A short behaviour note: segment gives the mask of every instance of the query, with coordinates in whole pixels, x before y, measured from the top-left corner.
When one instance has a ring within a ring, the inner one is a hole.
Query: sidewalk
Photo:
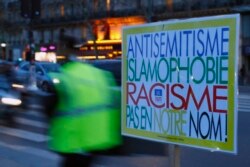
[[[95,160],[92,166],[93,167],[143,167],[167,167],[169,163],[169,160],[167,156],[159,156],[139,155],[136,155],[132,156],[98,156]],[[18,163],[10,159],[3,157],[0,156],[0,157],[1,166],[12,167],[28,167],[23,164]],[[42,165],[45,162],[37,162],[37,163]],[[50,166],[53,167],[61,167],[59,166]]]
[[[250,85],[243,85],[245,86],[240,85],[238,86],[239,88],[239,94],[242,95],[249,95],[250,97]]]
[[[95,161],[93,166],[91,167],[168,167],[169,165],[169,158],[166,156],[162,156],[144,155],[135,155],[133,156],[99,156]]]
[[[24,167],[20,165],[12,160],[5,158],[0,156],[0,159],[1,165],[8,167]]]

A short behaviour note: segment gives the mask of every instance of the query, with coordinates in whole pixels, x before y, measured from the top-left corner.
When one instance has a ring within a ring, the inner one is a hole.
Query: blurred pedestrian
[[[246,72],[245,65],[243,64],[240,70],[240,75],[242,83],[242,85],[245,85],[246,76]]]
[[[49,133],[51,137],[49,144],[50,149],[60,154],[63,159],[62,167],[86,167],[90,166],[94,156],[93,152],[111,149],[121,144],[120,121],[120,105],[116,106],[117,102],[116,99],[119,99],[119,92],[118,92],[111,88],[115,85],[115,81],[112,75],[109,73],[96,68],[88,64],[75,61],[70,61],[62,66],[61,74],[51,74],[52,78],[57,78],[58,80],[57,84],[55,84],[58,100],[55,111],[52,115],[50,122]]]
[[[14,65],[10,62],[4,60],[0,60],[0,75],[4,75],[9,81],[12,81],[14,73]]]
[[[30,60],[29,75],[29,80],[28,89],[32,90],[36,90],[38,89],[37,85],[36,76],[36,71],[35,60],[33,59],[31,60]]]

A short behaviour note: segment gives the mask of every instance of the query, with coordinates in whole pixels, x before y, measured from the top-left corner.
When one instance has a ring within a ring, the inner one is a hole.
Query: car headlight
[[[7,97],[3,97],[2,99],[1,97],[1,101],[3,104],[16,106],[20,105],[22,102],[20,99]]]
[[[56,84],[60,83],[60,80],[57,78],[53,78],[52,81],[55,85]]]
[[[24,89],[24,85],[20,84],[17,84],[13,83],[12,86],[13,88]]]

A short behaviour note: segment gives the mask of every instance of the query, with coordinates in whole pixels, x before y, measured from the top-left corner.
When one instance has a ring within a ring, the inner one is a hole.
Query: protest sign
[[[135,26],[123,27],[122,54],[123,52],[122,65],[122,132],[123,135],[156,141],[220,151],[233,153],[237,152],[236,138],[237,136],[237,92],[238,90],[237,79],[239,36],[239,15],[228,15],[196,18],[181,20],[166,21]]]

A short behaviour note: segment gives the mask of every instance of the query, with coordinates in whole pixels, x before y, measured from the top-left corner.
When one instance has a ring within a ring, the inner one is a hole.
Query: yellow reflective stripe
[[[89,107],[81,108],[73,109],[70,111],[61,111],[59,110],[54,113],[53,117],[63,117],[74,116],[78,116],[82,114],[87,112],[91,112],[100,110],[105,109],[110,109],[115,107],[115,105],[98,105]]]

